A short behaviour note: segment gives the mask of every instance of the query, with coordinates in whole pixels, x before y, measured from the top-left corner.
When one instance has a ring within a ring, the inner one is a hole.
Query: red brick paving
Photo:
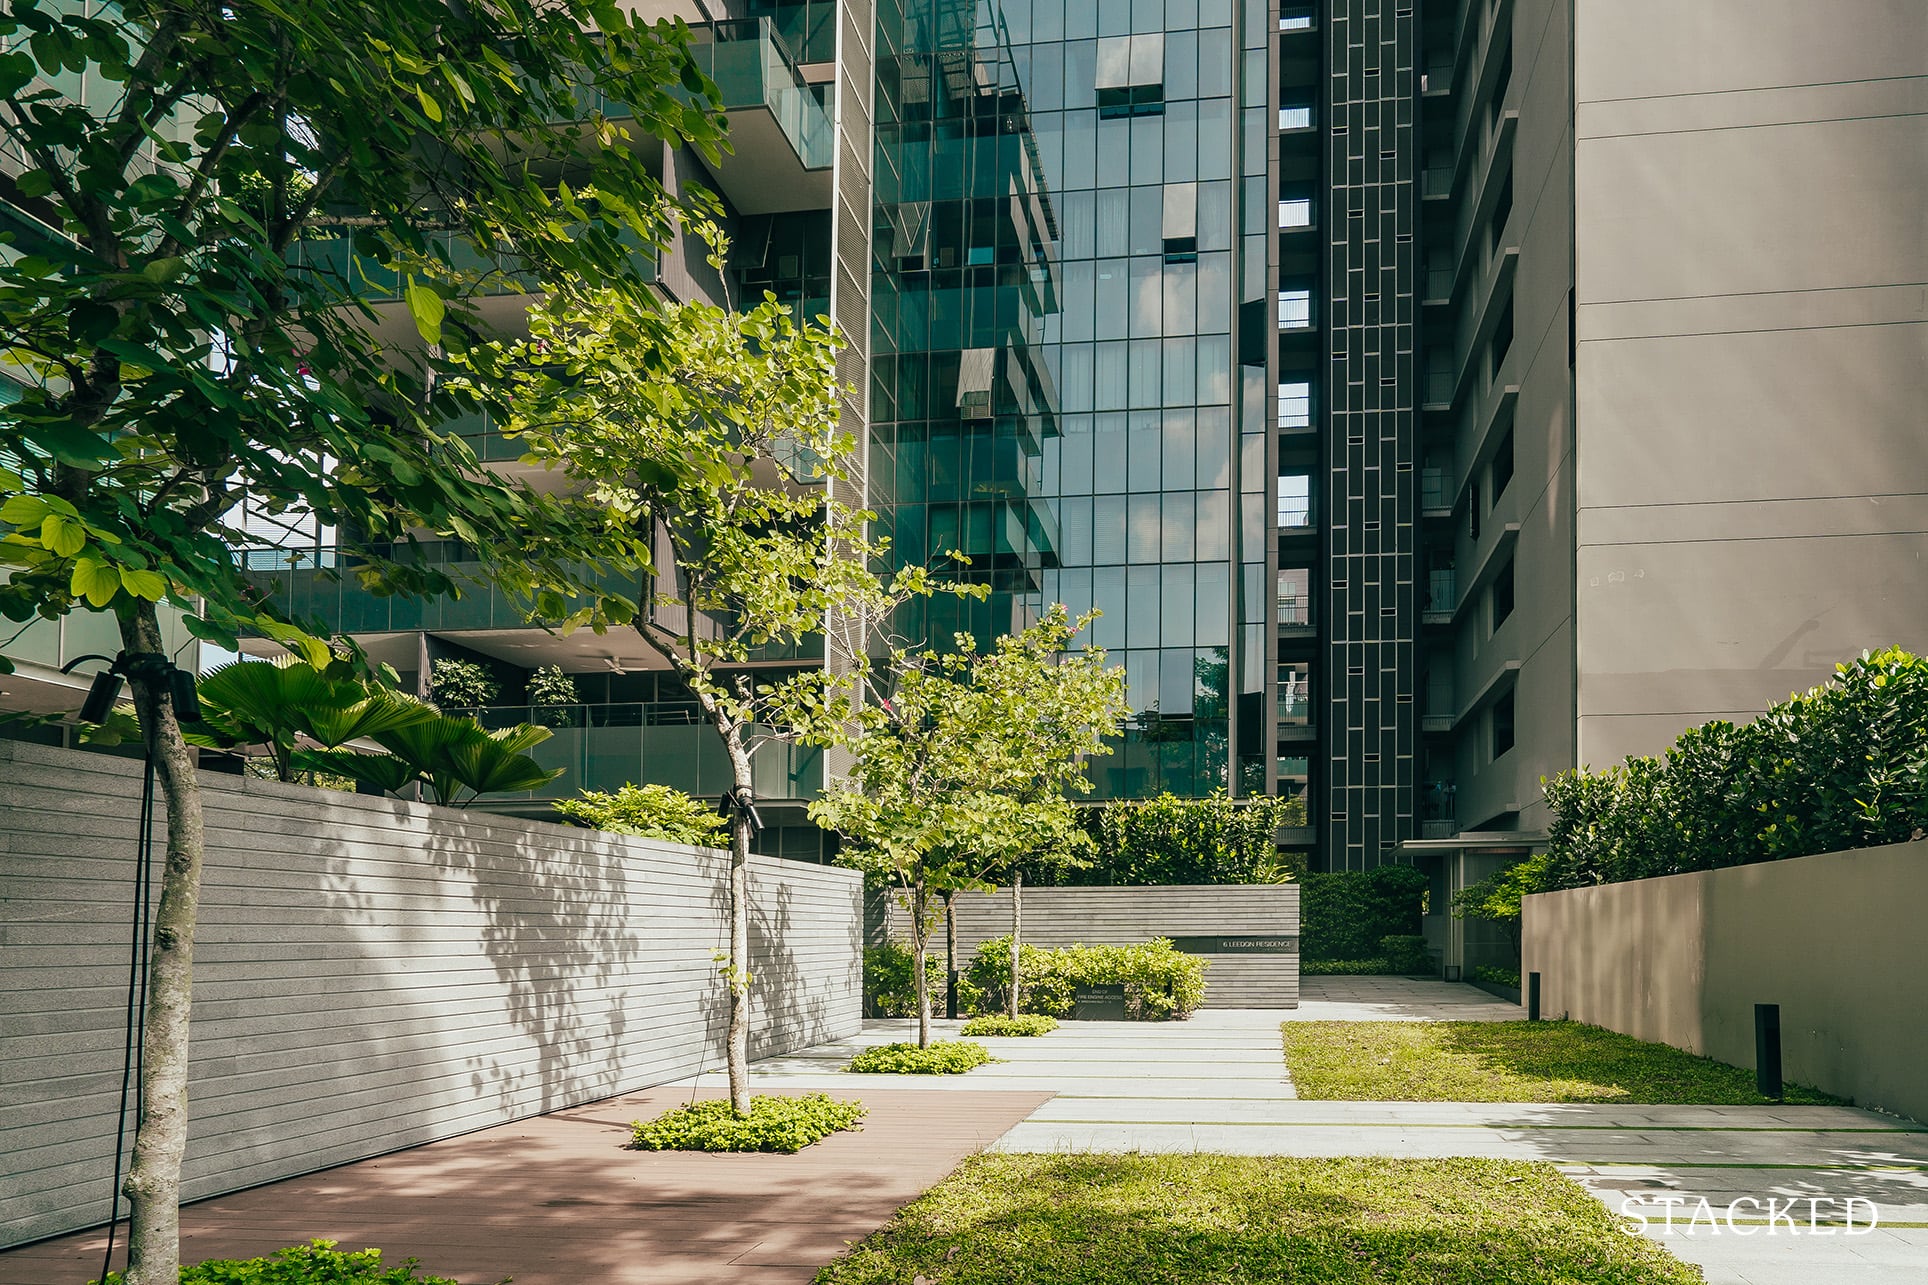
[[[338,1240],[344,1248],[381,1247],[387,1262],[417,1256],[426,1271],[472,1285],[493,1285],[511,1276],[516,1285],[708,1285],[727,1282],[802,1285],[846,1247],[887,1221],[891,1214],[1040,1105],[1050,1094],[988,1091],[870,1091],[861,1095],[870,1112],[861,1132],[836,1134],[794,1156],[632,1152],[624,1149],[630,1123],[687,1101],[690,1092],[660,1087],[201,1202],[183,1209],[183,1261],[254,1256],[314,1237]],[[0,1253],[0,1285],[81,1285],[98,1273],[105,1233],[94,1230]]]

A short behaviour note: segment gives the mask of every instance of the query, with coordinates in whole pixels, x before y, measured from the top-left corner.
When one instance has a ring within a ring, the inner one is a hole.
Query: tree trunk
[[[166,671],[137,665],[129,681],[146,749],[156,773],[166,811],[166,860],[155,919],[147,988],[141,1088],[143,1108],[136,1126],[132,1163],[122,1189],[130,1203],[128,1285],[176,1285],[179,1273],[179,1217],[181,1170],[188,1130],[187,1083],[193,952],[204,851],[202,803],[193,758],[174,715]],[[129,656],[166,656],[155,604],[141,601],[120,621],[123,645]]]
[[[749,922],[749,864],[751,833],[749,805],[753,799],[751,764],[739,729],[733,726],[725,734],[735,780],[738,804],[732,816],[729,879],[729,954],[725,975],[728,988],[729,1012],[726,1055],[731,1102],[737,1116],[748,1116],[751,1105],[748,1064],[748,1038],[750,1021]]]
[[[1010,975],[1009,1015],[1013,1018],[1019,1017],[1021,979],[1020,944],[1022,921],[1022,873],[1014,871],[1012,890],[1012,919]]]
[[[930,1000],[927,964],[929,931],[928,918],[928,893],[920,882],[911,891],[913,971],[913,981],[918,1020],[918,1046],[926,1049],[930,1043]]]
[[[946,1010],[947,1020],[956,1018],[956,998],[958,971],[954,892],[946,891],[944,896],[946,931]]]

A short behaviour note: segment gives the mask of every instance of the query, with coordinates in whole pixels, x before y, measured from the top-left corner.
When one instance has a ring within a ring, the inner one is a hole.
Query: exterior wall
[[[1846,0],[1819,8],[1792,0],[1576,0],[1576,205],[1578,333],[1578,759],[1596,765],[1659,749],[1685,727],[1716,717],[1743,717],[1827,677],[1835,663],[1870,646],[1928,647],[1928,618],[1919,607],[1928,528],[1920,407],[1928,400],[1928,148],[1928,9],[1913,0]]]
[[[1295,950],[1276,953],[1209,953],[1204,1008],[1296,1008],[1299,998],[1300,889],[1294,884],[1279,885],[1187,885],[1143,887],[1026,888],[1023,894],[1023,942],[1049,947],[1083,944],[1136,944],[1158,937],[1255,935],[1292,938]],[[1004,887],[992,893],[962,893],[955,899],[959,956],[967,960],[982,941],[1011,932],[1011,893]],[[910,918],[894,897],[889,902],[887,930],[891,937],[906,938]],[[941,921],[932,940],[941,952],[944,934]]]
[[[209,848],[197,941],[186,1197],[206,1197],[687,1076],[722,1058],[723,999],[712,954],[727,945],[724,854],[525,821],[211,774],[203,778]],[[0,1246],[93,1225],[107,1209],[121,1059],[139,764],[115,757],[0,742],[0,1076],[0,1148],[10,1159]],[[860,1029],[861,878],[852,871],[757,858],[752,867],[753,1056],[780,1053]]]
[[[1454,668],[1456,819],[1460,830],[1541,829],[1547,823],[1538,779],[1572,766],[1574,701],[1573,642],[1573,384],[1567,328],[1573,265],[1570,0],[1515,0],[1500,11],[1510,30],[1512,69],[1502,111],[1518,115],[1486,188],[1510,181],[1512,208],[1496,245],[1482,219],[1469,236],[1490,252],[1495,274],[1514,256],[1505,296],[1514,310],[1515,336],[1506,359],[1459,428],[1453,456],[1459,475],[1460,501],[1453,509],[1463,607],[1456,622]],[[1515,745],[1496,757],[1491,722],[1493,702],[1509,691],[1515,696]],[[1492,624],[1492,578],[1509,558],[1515,575],[1514,610],[1496,629]],[[1495,486],[1494,462],[1511,430],[1513,477],[1503,488]],[[1469,541],[1467,507],[1481,506],[1481,540]],[[1517,824],[1498,824],[1495,819],[1517,812]]]
[[[1780,1004],[1785,1077],[1871,1106],[1928,1119],[1928,972],[1921,967],[1920,907],[1928,902],[1928,842],[1916,842],[1536,895],[1525,899],[1523,969],[1542,973],[1542,1010],[1747,1067],[1754,1066],[1754,1003]]]

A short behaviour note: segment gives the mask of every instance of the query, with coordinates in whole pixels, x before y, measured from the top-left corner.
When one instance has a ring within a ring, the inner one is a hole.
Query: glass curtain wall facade
[[[1126,668],[1134,719],[1117,752],[1093,765],[1099,797],[1266,788],[1267,555],[1275,484],[1269,472],[1274,394],[1267,388],[1269,78],[1266,7],[1253,5],[1241,26],[1232,0],[1006,0],[902,0],[879,8],[872,415],[873,487],[901,559],[927,561],[957,547],[994,591],[987,603],[933,603],[905,632],[939,641],[961,625],[982,639],[1022,625],[1051,603],[1102,611],[1093,635]]]

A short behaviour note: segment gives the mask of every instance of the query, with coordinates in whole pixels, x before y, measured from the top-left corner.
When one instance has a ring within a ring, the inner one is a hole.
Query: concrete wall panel
[[[226,776],[203,776],[209,850],[197,944],[185,1195],[194,1200],[682,1077],[720,1060],[724,1005],[712,954],[726,944],[723,854],[513,819]],[[0,1246],[100,1223],[106,1215],[122,1049],[128,931],[140,784],[137,762],[0,741],[0,1152],[8,1157]],[[771,1054],[854,1033],[861,1025],[861,878],[852,870],[753,859],[753,1053]]]
[[[1277,885],[1185,885],[1142,887],[1026,888],[1023,894],[1023,942],[1050,947],[1084,944],[1136,944],[1158,937],[1247,935],[1297,938],[1300,930],[1300,889],[1294,884]],[[1207,961],[1205,1008],[1294,1008],[1299,1000],[1299,951],[1275,953],[1213,953],[1202,955]],[[1006,888],[989,893],[962,893],[956,900],[959,957],[967,961],[982,941],[1011,932],[1011,891]],[[910,918],[902,904],[891,898],[886,931],[899,940],[908,938]],[[932,943],[941,953],[944,933],[940,918]]]
[[[1928,840],[1538,895],[1527,898],[1523,924],[1523,969],[1542,973],[1542,1009],[1749,1068],[1754,1066],[1754,1003],[1780,1004],[1785,1077],[1867,1105],[1928,1120],[1928,971],[1921,968],[1919,910],[1928,900]]]

